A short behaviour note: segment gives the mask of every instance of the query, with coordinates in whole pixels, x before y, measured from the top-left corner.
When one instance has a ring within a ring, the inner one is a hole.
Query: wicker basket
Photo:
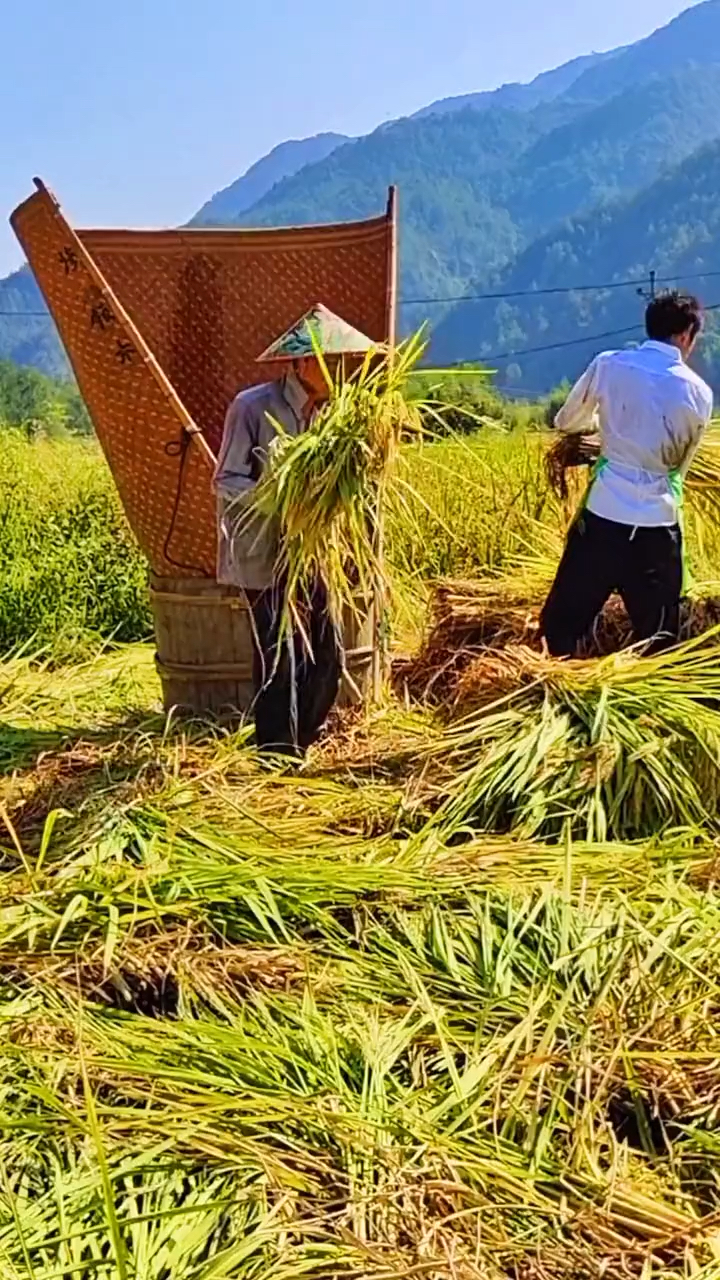
[[[65,346],[119,492],[129,522],[154,574],[152,600],[165,705],[202,713],[245,712],[252,704],[252,629],[244,599],[215,583],[217,515],[211,475],[226,408],[238,389],[272,373],[255,365],[256,358],[275,336],[320,300],[376,341],[395,341],[397,203],[392,189],[385,216],[358,223],[268,230],[74,231],[51,193],[36,179],[37,192],[14,211],[11,219]],[[346,703],[371,690],[373,628],[370,621],[346,629],[346,662],[352,677],[341,695]]]

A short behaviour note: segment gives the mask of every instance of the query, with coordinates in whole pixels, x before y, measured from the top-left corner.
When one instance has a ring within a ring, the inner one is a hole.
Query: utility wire
[[[651,285],[672,283],[683,280],[694,280],[720,277],[720,271],[707,271],[697,273],[660,276],[653,273],[638,278],[594,284],[582,284],[500,292],[468,293],[459,295],[418,297],[400,299],[400,305],[432,305],[457,304],[466,302],[530,298],[588,292],[603,292],[632,287],[639,288],[650,281]]]
[[[513,359],[517,357],[550,352],[570,347],[603,341],[610,338],[632,334],[642,330],[642,325],[636,324],[622,329],[618,329],[557,342],[544,345],[480,356],[476,362],[491,364]],[[458,367],[474,361],[461,361],[450,367]]]
[[[491,299],[499,300],[509,298],[546,296],[550,294],[565,294],[583,291],[603,291],[641,285],[650,280],[651,296],[656,284],[685,280],[720,277],[720,271],[710,271],[688,275],[658,277],[652,272],[649,277],[599,285],[585,285],[561,287],[544,290],[519,291],[506,293],[469,295],[455,298],[404,299],[404,303],[458,302]],[[574,347],[592,344],[616,337],[622,337],[642,331],[642,325],[635,324],[627,327],[531,347],[479,356],[475,358],[455,362],[445,367],[456,368],[478,364],[489,365],[531,355],[542,354]],[[0,318],[51,318],[49,311],[29,311],[25,312],[0,310]],[[720,310],[720,303],[714,303],[703,308],[707,312]]]
[[[426,305],[455,304],[474,301],[499,300],[567,294],[578,292],[603,292],[616,289],[640,286],[647,283],[648,277],[603,284],[584,284],[573,286],[561,286],[536,289],[456,295],[452,296],[439,296],[420,298],[400,298],[400,305]]]
[[[487,365],[509,360],[522,356],[546,353],[575,346],[591,344],[613,338],[643,332],[643,327],[640,323],[627,327],[544,345],[511,351],[479,356],[474,359],[468,359],[456,362],[447,367],[454,368],[461,368],[466,365],[482,364]],[[712,312],[720,310],[720,303],[714,303],[703,308],[707,312]]]
[[[650,282],[656,284],[672,283],[681,280],[707,279],[720,277],[720,271],[704,271],[695,273],[659,276],[652,272],[645,276],[623,280],[592,284],[588,283],[532,289],[460,294],[443,296],[412,297],[399,299],[400,305],[440,305],[479,301],[500,301],[509,299],[532,298],[587,292],[604,292],[633,287],[638,288]],[[48,310],[23,311],[0,309],[0,318],[51,318]]]

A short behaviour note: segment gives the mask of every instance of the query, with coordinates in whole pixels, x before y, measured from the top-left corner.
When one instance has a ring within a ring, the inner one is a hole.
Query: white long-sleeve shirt
[[[684,361],[675,345],[650,340],[637,349],[603,353],[595,359],[573,389],[555,420],[556,427],[566,433],[600,430],[602,445],[601,452],[607,463],[594,482],[588,500],[588,510],[607,519],[640,528],[674,525],[679,516],[668,476],[673,470],[685,475],[713,411],[713,393],[707,385]]]

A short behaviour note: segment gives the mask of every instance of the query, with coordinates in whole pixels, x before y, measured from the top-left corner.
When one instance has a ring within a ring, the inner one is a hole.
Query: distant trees
[[[41,429],[52,435],[66,431],[85,434],[91,432],[91,423],[79,390],[73,382],[51,378],[32,368],[18,365],[10,361],[0,361],[0,424],[24,428],[30,431]]]

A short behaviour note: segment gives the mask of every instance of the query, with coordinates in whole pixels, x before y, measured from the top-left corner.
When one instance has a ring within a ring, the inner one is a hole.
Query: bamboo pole
[[[389,665],[386,620],[387,606],[385,564],[385,497],[384,488],[381,484],[378,495],[375,536],[375,551],[376,573],[372,606],[374,612],[373,627],[374,641],[372,679],[372,696],[375,704],[381,700]],[[390,237],[386,300],[386,321],[390,364],[392,363],[396,341],[397,313],[397,264],[398,194],[397,187],[393,185],[388,190],[387,216],[390,226]]]
[[[208,465],[214,470],[218,461],[201,431],[148,347],[140,332],[113,292],[100,269],[64,216],[59,202],[40,179],[36,177],[34,183],[36,190],[50,202],[54,219],[62,223],[63,233],[69,240],[78,257],[105,301],[124,326],[143,361],[178,418],[184,431],[200,450]]]

